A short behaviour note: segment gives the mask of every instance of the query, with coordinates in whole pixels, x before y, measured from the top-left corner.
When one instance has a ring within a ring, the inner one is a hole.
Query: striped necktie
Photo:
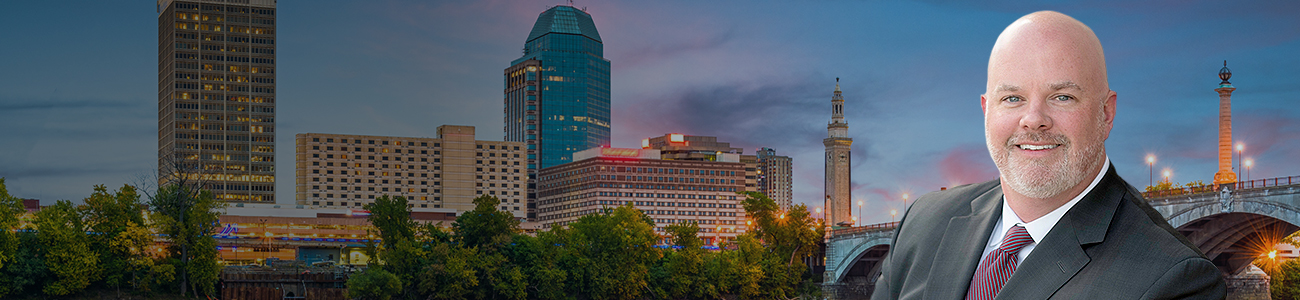
[[[1017,255],[1020,250],[1034,241],[1023,226],[1015,225],[1008,231],[999,247],[988,253],[981,262],[972,280],[970,288],[966,297],[967,300],[992,300],[1003,286],[1015,270],[1017,265]]]

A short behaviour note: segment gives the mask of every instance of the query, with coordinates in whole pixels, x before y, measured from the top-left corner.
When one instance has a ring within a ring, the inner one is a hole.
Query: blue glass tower
[[[533,194],[537,170],[570,162],[574,152],[610,145],[610,62],[603,57],[603,43],[590,14],[573,6],[554,6],[541,13],[525,42],[522,57],[514,60],[504,72],[504,140],[525,142],[528,148],[529,192]],[[530,194],[530,211],[533,206],[532,200],[537,199]]]

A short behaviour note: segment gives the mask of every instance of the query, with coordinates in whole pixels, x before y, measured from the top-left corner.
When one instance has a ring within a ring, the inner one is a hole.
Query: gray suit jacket
[[[1069,210],[1017,268],[995,299],[1224,299],[1227,285],[1220,272],[1200,251],[1177,232],[1130,186],[1119,177],[1112,166],[1095,188]],[[895,239],[883,263],[872,299],[964,299],[986,243],[1001,213],[1003,194],[998,179],[989,182],[962,186],[925,195],[910,207],[895,232]]]

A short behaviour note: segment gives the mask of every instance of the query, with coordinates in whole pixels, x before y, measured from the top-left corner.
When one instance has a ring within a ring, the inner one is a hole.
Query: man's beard
[[[1102,141],[1083,141],[1082,149],[1075,149],[1076,145],[1065,136],[1060,134],[1044,132],[1020,133],[1013,134],[1003,145],[996,145],[988,138],[986,129],[986,143],[1005,186],[1027,197],[1041,199],[1057,196],[1096,174],[1088,174],[1088,168],[1098,163],[1103,157],[1104,145]],[[1061,144],[1056,150],[1065,152],[1064,156],[1053,156],[1038,158],[1012,158],[1011,153],[1019,149],[1014,145],[1031,142]]]

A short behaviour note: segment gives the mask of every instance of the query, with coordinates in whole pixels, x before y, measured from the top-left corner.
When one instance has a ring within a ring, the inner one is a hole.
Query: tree
[[[574,248],[572,252],[562,258],[560,266],[572,272],[570,279],[566,285],[570,294],[583,295],[598,299],[638,299],[646,292],[651,290],[647,280],[648,266],[660,258],[661,254],[655,246],[660,238],[653,230],[653,222],[638,210],[630,205],[625,205],[580,217],[568,230],[553,226],[552,231],[562,231],[557,235],[570,235],[565,247]]]
[[[387,194],[379,197],[373,202],[362,207],[371,212],[367,219],[379,231],[382,242],[383,249],[391,249],[399,240],[414,240],[416,224],[411,217],[408,202],[405,197],[399,196],[390,198]]]
[[[1270,273],[1270,289],[1271,299],[1288,300],[1300,299],[1300,260],[1289,260],[1279,264],[1275,271]]]
[[[54,205],[45,208],[38,212],[36,221],[39,239],[43,248],[43,256],[47,267],[55,277],[55,281],[48,283],[43,290],[46,294],[57,296],[67,295],[81,291],[98,278],[100,271],[98,258],[90,248],[90,242],[82,216],[71,202],[61,199]]]
[[[180,278],[179,283],[182,296],[190,290],[195,298],[200,294],[213,295],[220,269],[217,263],[216,241],[213,236],[217,231],[220,212],[225,204],[215,199],[210,191],[200,189],[196,186],[181,182],[162,187],[150,198],[149,205],[153,213],[151,218],[161,233],[166,235],[171,241],[170,254],[178,260],[176,270]]]
[[[4,266],[5,262],[10,259],[12,255],[17,249],[17,237],[13,230],[17,229],[19,224],[19,217],[24,211],[21,200],[8,194],[5,182],[5,178],[0,177],[0,269]],[[0,291],[0,296],[5,295]]]
[[[756,227],[749,234],[765,243],[764,247],[766,251],[762,259],[762,265],[765,276],[762,285],[768,288],[766,292],[772,297],[789,298],[802,291],[816,291],[810,288],[814,276],[800,258],[808,257],[814,254],[824,235],[824,230],[812,217],[804,204],[792,205],[788,211],[780,211],[776,203],[759,192],[745,192],[746,198],[742,203],[748,216],[755,220]]]
[[[555,245],[557,244],[554,232],[540,232],[538,237],[518,234],[513,237],[512,247],[506,248],[505,254],[513,264],[520,266],[527,285],[526,290],[530,298],[541,299],[564,299],[568,297],[564,294],[565,281],[569,273],[559,268],[556,264],[556,260],[559,255],[561,247]]]
[[[362,272],[350,277],[347,282],[349,298],[368,300],[387,300],[398,295],[401,291],[402,285],[397,276],[382,269],[382,268],[372,267]]]
[[[452,225],[458,247],[475,249],[478,253],[474,267],[479,278],[476,298],[493,298],[520,299],[525,298],[527,285],[518,262],[512,262],[503,254],[504,248],[511,247],[512,237],[519,233],[519,222],[511,213],[499,210],[500,200],[494,196],[482,195],[472,200],[476,208],[460,215]]]
[[[114,193],[109,193],[104,185],[96,185],[91,196],[84,200],[85,204],[81,208],[86,217],[86,223],[90,229],[95,234],[91,236],[91,245],[99,259],[100,265],[104,271],[103,285],[112,288],[118,288],[126,283],[129,272],[128,261],[131,256],[130,249],[123,247],[112,247],[112,242],[131,225],[144,224],[141,201],[133,186],[125,185]]]
[[[452,226],[458,240],[466,247],[476,247],[482,250],[486,247],[497,248],[510,242],[513,235],[519,233],[519,222],[511,213],[497,209],[500,200],[494,196],[482,195],[473,200],[476,209],[464,213],[453,222]]]
[[[703,243],[698,236],[700,228],[694,221],[685,223],[677,223],[667,226],[666,230],[673,240],[676,250],[666,253],[662,263],[659,281],[664,288],[664,292],[671,298],[717,298],[717,290],[711,279],[703,277],[703,266],[706,253],[702,248]]]
[[[431,299],[464,299],[469,298],[479,284],[477,273],[473,266],[478,255],[477,250],[473,248],[455,247],[448,244],[438,244],[432,249],[431,254],[433,262],[424,267],[422,275],[417,286],[419,292],[427,295]]]
[[[120,271],[125,274],[124,282],[138,292],[148,294],[152,291],[153,287],[173,280],[175,272],[174,265],[159,263],[157,256],[157,252],[153,250],[156,245],[153,239],[154,235],[149,231],[148,227],[128,221],[125,229],[111,240],[109,247],[115,249],[124,249],[126,254],[125,268]]]
[[[28,291],[32,287],[42,287],[47,280],[49,274],[41,255],[43,248],[36,233],[28,231],[17,234],[17,244],[7,264],[0,269],[0,299],[8,295],[36,294],[36,291]]]

